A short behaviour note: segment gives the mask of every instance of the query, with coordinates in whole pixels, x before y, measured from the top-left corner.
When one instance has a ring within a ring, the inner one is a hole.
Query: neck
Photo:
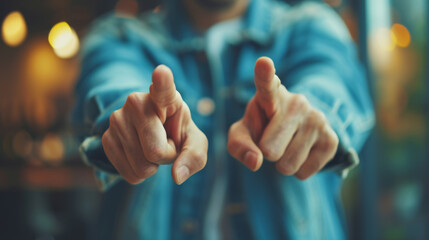
[[[226,8],[219,9],[213,10],[209,9],[204,6],[200,5],[196,0],[184,0],[184,5],[187,12],[190,18],[196,29],[200,31],[204,31],[216,23],[236,18],[244,14],[248,6],[249,0],[237,0],[232,3]]]

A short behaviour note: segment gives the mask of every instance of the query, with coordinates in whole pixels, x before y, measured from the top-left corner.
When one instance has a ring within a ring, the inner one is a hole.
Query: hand
[[[231,155],[240,161],[250,169],[256,171],[261,167],[263,158],[275,162],[277,170],[286,175],[294,175],[299,179],[303,180],[318,172],[324,165],[334,157],[339,141],[337,136],[330,126],[323,113],[311,106],[304,95],[290,93],[275,74],[273,61],[265,56],[257,60],[255,67],[255,83],[257,91],[254,97],[249,101],[243,118],[232,125],[228,135],[228,149]]]
[[[111,114],[109,127],[102,137],[102,145],[109,160],[125,180],[132,184],[137,184],[155,174],[159,164],[172,164],[172,175],[175,182],[180,185],[192,175],[204,168],[207,158],[208,141],[206,137],[192,121],[189,108],[176,90],[171,70],[167,66],[160,65],[153,72],[150,93],[133,93],[129,95],[126,102],[121,109],[117,110]]]

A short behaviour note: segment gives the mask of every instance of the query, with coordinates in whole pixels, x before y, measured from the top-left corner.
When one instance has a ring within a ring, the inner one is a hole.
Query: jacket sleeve
[[[337,14],[332,10],[322,5],[314,6],[309,15],[297,23],[292,37],[287,71],[285,84],[291,92],[299,93],[305,95],[312,105],[324,113],[332,127],[339,137],[340,143],[336,156],[326,167],[334,169],[345,176],[350,168],[358,164],[358,160],[356,152],[360,151],[374,124],[374,112],[368,88],[363,69],[359,63],[354,45],[344,24]]]
[[[72,120],[78,136],[83,143],[80,147],[82,157],[86,163],[96,168],[98,177],[105,189],[118,180],[119,175],[107,158],[101,144],[101,136],[108,127],[109,123],[108,119],[112,112],[123,106],[128,95],[133,92],[147,92],[149,88],[151,72],[142,66],[150,66],[142,54],[142,50],[139,45],[127,40],[125,24],[129,20],[111,17],[101,20],[94,25],[84,41],[81,53],[81,73],[75,90],[76,98],[76,105],[72,116]]]

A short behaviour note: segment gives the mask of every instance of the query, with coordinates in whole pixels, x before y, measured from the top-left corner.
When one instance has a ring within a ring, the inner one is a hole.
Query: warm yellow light
[[[5,43],[10,46],[13,47],[20,45],[24,40],[27,34],[27,28],[25,20],[23,16],[20,12],[16,11],[14,11],[7,15],[3,22],[2,27],[2,36]]]
[[[385,69],[389,65],[394,48],[395,50],[395,45],[391,37],[390,33],[390,29],[382,27],[375,29],[370,33],[369,38],[369,50],[371,61],[373,66],[376,70]]]
[[[409,46],[411,42],[411,37],[409,32],[407,28],[404,26],[400,24],[394,24],[391,29],[391,34],[392,40],[395,44],[396,46],[400,47],[405,48]]]
[[[64,154],[65,148],[64,150],[64,145],[60,137],[54,134],[47,134],[42,141],[40,148],[40,155],[43,159],[52,163],[59,163],[61,160]]]
[[[54,50],[56,55],[62,58],[69,58],[75,56],[79,49],[79,40],[77,35],[75,31],[65,22],[60,22],[53,26],[50,31],[48,39],[50,44]]]

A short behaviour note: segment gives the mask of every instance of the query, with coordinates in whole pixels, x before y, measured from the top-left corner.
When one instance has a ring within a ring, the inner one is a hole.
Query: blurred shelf
[[[87,166],[83,164],[79,164],[52,166],[39,166],[17,165],[4,165],[0,164],[0,190],[11,189],[11,188],[18,189],[56,190],[63,190],[77,188],[90,188],[94,189],[98,187],[93,169]]]

